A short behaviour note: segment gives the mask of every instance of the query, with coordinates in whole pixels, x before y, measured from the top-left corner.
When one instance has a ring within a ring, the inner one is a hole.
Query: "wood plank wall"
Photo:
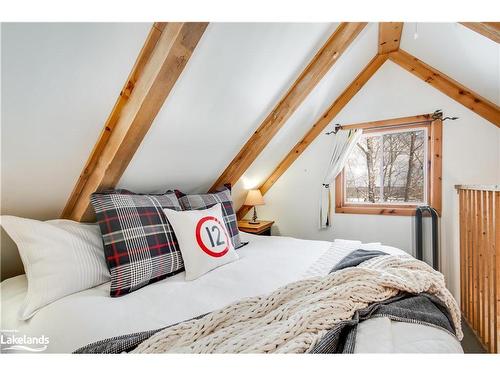
[[[497,189],[457,187],[459,196],[460,256],[461,310],[464,317],[489,353],[500,353],[500,214],[500,193]]]

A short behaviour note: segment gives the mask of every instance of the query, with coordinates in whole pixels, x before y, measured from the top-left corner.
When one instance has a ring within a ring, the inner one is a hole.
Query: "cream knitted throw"
[[[374,258],[363,263],[357,267],[344,269],[325,276],[311,278],[291,283],[266,296],[245,299],[210,313],[200,319],[187,321],[162,330],[140,344],[133,352],[138,353],[161,353],[170,352],[193,353],[302,353],[311,350],[327,331],[341,321],[352,318],[356,310],[366,307],[371,303],[385,300],[403,291],[415,294],[425,292],[435,295],[448,307],[456,330],[457,338],[462,339],[459,309],[455,300],[446,288],[443,275],[426,264],[411,257],[387,255]]]

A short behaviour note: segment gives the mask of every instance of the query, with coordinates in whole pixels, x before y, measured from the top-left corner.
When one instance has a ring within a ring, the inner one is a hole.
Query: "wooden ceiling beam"
[[[335,31],[314,57],[290,88],[268,115],[220,176],[214,183],[210,190],[212,191],[224,184],[229,183],[234,185],[290,117],[309,94],[367,24],[368,23],[341,23]]]
[[[500,22],[459,22],[464,26],[490,39],[495,42],[500,44]]]
[[[266,180],[259,188],[264,196],[274,184],[304,151],[335,117],[361,89],[365,84],[385,62],[388,58],[387,54],[376,55],[352,82],[312,126],[304,136],[290,151]],[[250,206],[242,206],[237,213],[239,219],[243,218],[250,209]]]
[[[146,64],[149,60],[154,49],[167,23],[159,22],[155,22],[152,27],[129,75],[120,93],[110,114],[107,119],[98,139],[92,151],[67,202],[62,214],[62,218],[70,218],[74,207],[76,203],[80,198],[81,193],[92,170],[95,168],[97,161],[106,145],[113,130],[118,120],[120,114],[131,93],[143,71]]]
[[[401,36],[403,28],[403,22],[379,22],[378,48],[378,53],[381,54],[389,53],[398,50],[400,46]]]
[[[497,126],[500,127],[500,107],[454,80],[401,49],[389,54],[389,59],[394,62],[448,96]]]
[[[129,76],[107,120],[99,138],[67,202],[61,217],[82,222],[92,220],[94,216],[90,207],[89,197],[93,192],[115,187],[180,75],[209,23],[155,23],[152,28]]]

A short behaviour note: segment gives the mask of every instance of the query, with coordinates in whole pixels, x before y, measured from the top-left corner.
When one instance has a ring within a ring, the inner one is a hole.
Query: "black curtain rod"
[[[454,120],[452,121],[459,119],[459,117],[444,117],[443,119],[443,114],[442,110],[436,110],[431,116],[432,120],[417,121],[413,122],[403,123],[396,125],[392,125],[373,127],[379,129],[388,128],[396,126],[403,126],[407,125],[420,124],[430,122],[437,119],[441,119],[443,121],[450,120]],[[325,133],[325,135],[337,134],[338,131],[343,129],[342,125],[338,123],[334,125],[334,130]]]

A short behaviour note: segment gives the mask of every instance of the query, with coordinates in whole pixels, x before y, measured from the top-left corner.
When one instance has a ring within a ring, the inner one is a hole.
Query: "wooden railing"
[[[463,316],[487,350],[491,353],[500,353],[500,213],[500,185],[489,186],[477,185],[457,185],[460,209],[460,258],[461,308]]]

